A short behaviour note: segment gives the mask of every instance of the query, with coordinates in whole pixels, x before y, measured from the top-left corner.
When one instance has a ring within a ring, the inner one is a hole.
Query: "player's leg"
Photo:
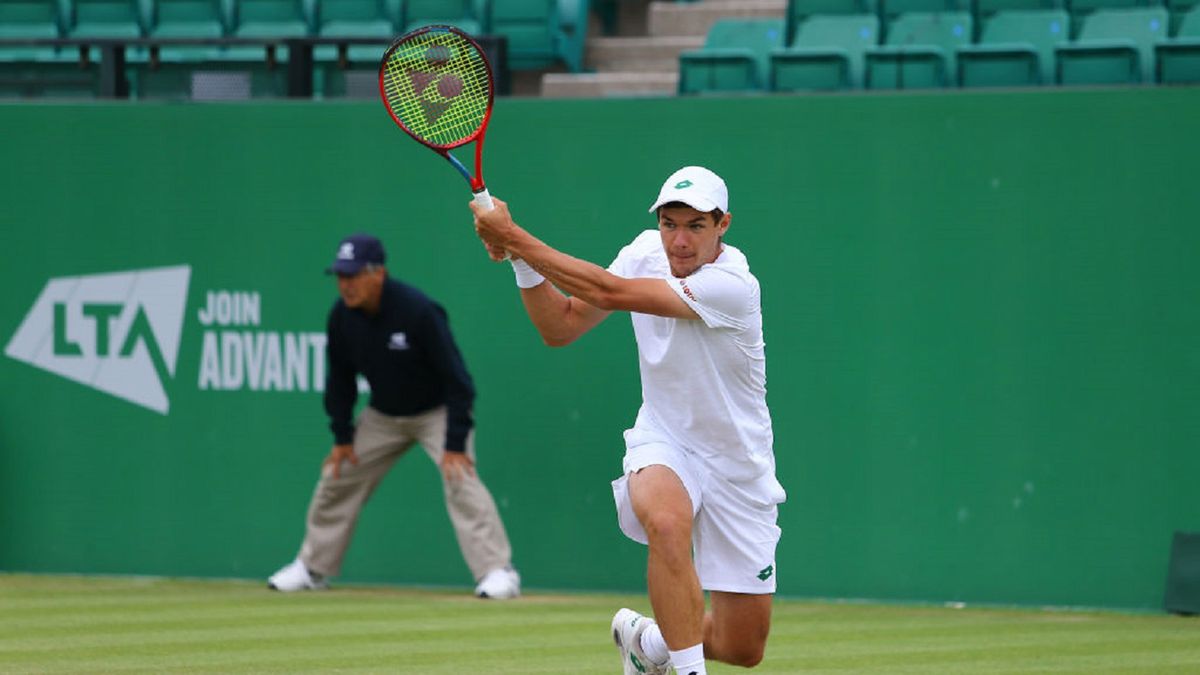
[[[442,479],[446,507],[463,556],[476,581],[480,583],[476,594],[496,599],[513,597],[519,594],[520,584],[519,574],[511,566],[512,553],[510,542],[491,493],[481,479],[478,470],[455,480]],[[440,466],[444,448],[448,412],[442,407],[413,418],[414,433],[435,465]],[[475,462],[474,430],[467,436],[465,452]]]
[[[749,594],[712,591],[710,595],[711,611],[705,618],[704,633],[704,651],[707,658],[742,667],[753,667],[762,660],[769,631],[773,595],[766,594]]]
[[[629,476],[629,494],[634,513],[644,529],[648,540],[647,581],[651,605],[667,646],[673,650],[681,650],[701,643],[703,636],[704,599],[692,560],[692,524],[693,512],[691,499],[682,481],[673,470],[663,465],[650,465]]]
[[[709,591],[711,610],[705,621],[705,654],[707,658],[744,667],[753,667],[762,661],[769,632],[773,594],[776,590],[775,555],[780,530],[776,524],[779,504],[787,497],[773,475],[767,474],[752,482],[734,483],[714,476],[706,483],[703,507],[695,521],[695,558],[698,575],[704,588]]]
[[[390,418],[367,406],[361,413],[355,426],[354,449],[358,463],[343,462],[336,479],[330,471],[324,471],[315,489],[308,509],[306,533],[298,559],[311,571],[324,576],[337,576],[363,506],[395,462],[413,444],[413,438],[405,432],[398,418]]]

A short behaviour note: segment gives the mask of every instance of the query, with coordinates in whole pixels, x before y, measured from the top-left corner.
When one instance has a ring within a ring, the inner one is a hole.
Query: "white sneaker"
[[[270,589],[287,592],[305,590],[323,590],[329,587],[326,579],[320,575],[312,574],[300,560],[296,559],[278,571],[268,579],[268,585]]]
[[[520,593],[520,576],[518,572],[510,567],[491,569],[479,582],[475,590],[475,595],[480,598],[493,599],[509,599],[518,597]]]
[[[628,608],[623,608],[615,614],[612,623],[612,633],[614,641],[619,650],[625,675],[666,675],[667,665],[660,666],[653,663],[645,654],[641,646],[641,635],[656,622]]]

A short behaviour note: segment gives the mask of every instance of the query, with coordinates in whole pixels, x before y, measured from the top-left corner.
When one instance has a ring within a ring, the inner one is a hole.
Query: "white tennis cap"
[[[662,205],[673,202],[681,202],[703,212],[719,209],[723,212],[728,212],[728,190],[722,178],[708,169],[700,166],[687,166],[673,173],[664,183],[656,200],[648,211],[653,212]]]

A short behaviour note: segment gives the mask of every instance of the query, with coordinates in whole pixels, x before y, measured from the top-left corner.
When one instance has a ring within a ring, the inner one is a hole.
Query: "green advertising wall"
[[[728,241],[746,251],[762,284],[779,475],[789,493],[777,563],[780,593],[801,596],[1152,608],[1160,606],[1173,530],[1200,530],[1200,289],[1199,88],[1017,93],[589,101],[500,100],[487,141],[487,181],[523,224],[552,245],[604,265],[653,218],[645,212],[664,176],[686,163],[708,164],[728,180],[734,217]],[[377,104],[244,104],[240,105],[17,105],[0,107],[3,153],[0,322],[0,570],[264,578],[297,552],[308,498],[331,441],[320,404],[321,334],[335,288],[323,272],[343,234],[367,229],[386,240],[392,274],[422,287],[444,304],[480,392],[476,408],[480,470],[500,504],[527,587],[548,589],[643,589],[644,551],[617,532],[609,483],[619,472],[623,437],[640,400],[629,319],[618,314],[570,348],[544,348],[523,314],[509,269],[488,261],[471,230],[466,186],[444,161],[406,139]],[[433,464],[418,451],[401,461],[365,511],[344,569],[344,581],[465,586],[471,583],[452,536]]]

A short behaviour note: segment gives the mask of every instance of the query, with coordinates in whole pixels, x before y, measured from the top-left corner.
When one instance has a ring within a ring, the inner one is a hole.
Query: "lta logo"
[[[50,279],[5,349],[6,355],[165,415],[170,409],[164,385],[175,373],[191,269],[185,265],[96,275]]]

